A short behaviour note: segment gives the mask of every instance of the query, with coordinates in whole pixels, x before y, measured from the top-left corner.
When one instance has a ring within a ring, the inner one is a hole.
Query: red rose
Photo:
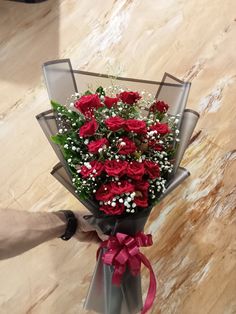
[[[94,118],[92,119],[88,122],[87,122],[80,128],[79,133],[80,137],[88,137],[94,135],[98,128],[98,124]]]
[[[147,195],[143,194],[142,196],[135,197],[134,200],[135,204],[139,207],[145,208],[148,207],[148,199]]]
[[[104,102],[104,103],[106,106],[107,107],[110,109],[112,107],[116,105],[119,100],[119,98],[115,97],[114,98],[106,96],[105,95]]]
[[[99,96],[97,94],[94,94],[90,95],[85,95],[83,96],[75,102],[74,107],[78,109],[85,117],[90,118],[92,117],[95,109],[97,109],[102,106]]]
[[[164,135],[170,132],[170,130],[168,124],[164,123],[157,123],[154,125],[150,126],[150,130],[155,131],[157,131],[159,134]]]
[[[102,211],[106,214],[109,215],[119,215],[123,213],[125,209],[124,204],[118,203],[117,202],[115,207],[114,207],[110,205],[104,205],[99,208]]]
[[[88,146],[88,151],[91,153],[97,153],[99,149],[104,147],[105,146],[107,147],[109,144],[108,140],[106,138],[102,138],[102,139],[95,140],[90,142],[87,146]]]
[[[144,121],[135,119],[128,119],[127,121],[126,119],[125,126],[125,130],[128,131],[133,131],[134,133],[141,134],[145,134],[147,131],[146,127],[146,123]]]
[[[95,177],[100,176],[103,170],[104,170],[104,166],[101,162],[97,161],[91,161],[87,166],[85,165],[84,164],[81,168],[80,174],[85,178],[89,177],[91,174]]]
[[[137,192],[141,192],[143,194],[147,195],[148,190],[150,185],[148,181],[139,181],[135,183],[135,191]]]
[[[137,162],[138,161],[133,161],[129,163],[127,169],[127,175],[131,178],[135,180],[141,180],[143,175],[145,171],[143,163]]]
[[[115,195],[111,192],[110,185],[106,184],[104,184],[100,186],[98,190],[97,190],[95,194],[95,198],[100,201],[107,201],[111,200],[114,196]]]
[[[134,192],[134,185],[128,181],[127,180],[123,180],[119,182],[113,182],[112,181],[110,190],[113,194],[117,195],[125,193]],[[120,183],[122,184],[119,184]]]
[[[151,179],[154,179],[160,176],[160,169],[158,164],[152,161],[147,161],[147,159],[144,163],[146,174],[148,174]]]
[[[134,142],[127,137],[123,137],[121,142],[119,142],[118,147],[119,150],[118,153],[123,155],[130,154],[136,151],[137,148]]]
[[[104,164],[105,168],[105,170],[109,176],[116,176],[120,177],[126,173],[126,171],[128,163],[127,161],[108,160],[106,160]]]
[[[137,102],[141,97],[138,92],[130,92],[124,91],[117,95],[117,96],[123,103],[131,105]]]
[[[162,151],[163,150],[163,146],[160,144],[155,140],[152,140],[148,142],[149,147],[150,147],[154,150],[158,151]]]
[[[114,116],[116,117],[111,117],[105,120],[105,123],[109,130],[113,131],[117,131],[121,129],[124,125],[125,124],[125,120],[122,118],[118,116]]]
[[[162,113],[166,113],[168,111],[169,107],[170,106],[163,101],[156,101],[150,108],[150,112],[153,112],[158,111]]]

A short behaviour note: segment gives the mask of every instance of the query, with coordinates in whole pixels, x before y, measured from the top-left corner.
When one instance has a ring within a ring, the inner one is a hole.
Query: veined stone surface
[[[49,108],[49,103],[42,77],[41,66],[44,61],[61,58],[71,58],[74,68],[92,71],[145,79],[160,80],[165,71],[192,83],[188,106],[200,112],[201,117],[195,131],[196,137],[188,149],[182,163],[191,173],[191,177],[153,210],[146,228],[154,237],[155,244],[145,252],[151,261],[158,280],[158,290],[152,314],[236,314],[236,189],[235,185],[236,169],[236,111],[235,107],[236,85],[236,60],[235,56],[236,38],[236,2],[232,0],[221,1],[153,0],[95,0],[51,0],[34,5],[4,1],[0,2],[0,146],[1,153],[0,174],[0,192],[1,208],[35,211],[48,211],[66,208],[75,210],[83,207],[49,174],[57,159],[37,123],[35,115]],[[83,304],[95,264],[96,245],[85,244],[72,240],[66,243],[56,239],[17,257],[3,261],[0,265],[0,314],[59,314],[90,313],[83,310]],[[148,286],[148,273],[143,269],[143,286],[145,291]]]

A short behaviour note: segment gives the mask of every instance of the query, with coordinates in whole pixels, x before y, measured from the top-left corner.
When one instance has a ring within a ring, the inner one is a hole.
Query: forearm
[[[8,210],[0,210],[0,259],[3,259],[15,256],[24,252],[42,243],[57,237],[59,237],[63,234],[65,230],[66,224],[63,214],[48,213],[46,212],[34,213],[22,211],[11,210],[7,209]]]

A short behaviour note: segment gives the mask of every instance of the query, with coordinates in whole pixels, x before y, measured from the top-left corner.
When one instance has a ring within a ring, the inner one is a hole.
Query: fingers
[[[80,230],[85,231],[83,232],[96,231],[99,238],[104,241],[105,240],[107,240],[107,236],[103,234],[103,233],[99,227],[98,226],[94,226],[92,225],[87,221],[85,216],[83,216],[81,220]]]
[[[76,215],[79,223],[78,230],[76,234],[76,238],[80,241],[85,242],[91,242],[98,243],[102,241],[104,241],[108,239],[108,236],[104,234],[98,226],[91,225],[88,218],[91,217],[92,217],[92,215],[88,215],[88,213],[85,213],[77,212]]]
[[[77,232],[75,236],[77,240],[81,241],[82,242],[88,242],[99,243],[108,239],[109,238],[108,236],[103,234],[101,231],[93,230],[94,231],[81,232]]]
[[[108,240],[109,236],[105,235],[100,229],[98,230],[96,230],[96,232],[98,236],[100,239],[100,240],[104,241]]]
[[[90,242],[95,243],[97,244],[101,242],[101,239],[100,239],[95,231],[91,232],[81,232],[75,235],[76,239],[80,241],[81,242]]]

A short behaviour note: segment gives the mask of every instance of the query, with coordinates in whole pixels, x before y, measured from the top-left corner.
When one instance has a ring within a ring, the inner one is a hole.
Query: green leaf
[[[91,95],[93,93],[89,90],[85,91],[84,95]]]
[[[62,146],[67,142],[67,135],[63,134],[58,134],[51,136],[51,140],[54,141],[52,142],[59,145]]]
[[[105,96],[105,92],[102,86],[100,86],[96,89],[96,93],[100,95],[98,96]]]
[[[99,113],[105,110],[107,110],[107,107],[103,106],[101,107],[100,107],[97,109],[96,110],[97,113]]]
[[[55,111],[59,112],[65,108],[64,106],[53,100],[51,100],[51,103],[52,107]]]
[[[51,139],[55,144],[62,145],[64,144],[66,140],[66,136],[61,134],[56,134],[58,135],[51,136]]]
[[[74,123],[76,123],[76,128],[80,127],[84,122],[84,118],[81,114],[74,111],[70,110],[64,106],[54,101],[51,101],[51,104],[53,108],[56,112],[60,113],[62,118],[64,118],[64,117],[70,120],[71,124]]]
[[[84,191],[82,191],[79,196],[80,196],[81,199],[84,200],[88,199],[89,195]]]

